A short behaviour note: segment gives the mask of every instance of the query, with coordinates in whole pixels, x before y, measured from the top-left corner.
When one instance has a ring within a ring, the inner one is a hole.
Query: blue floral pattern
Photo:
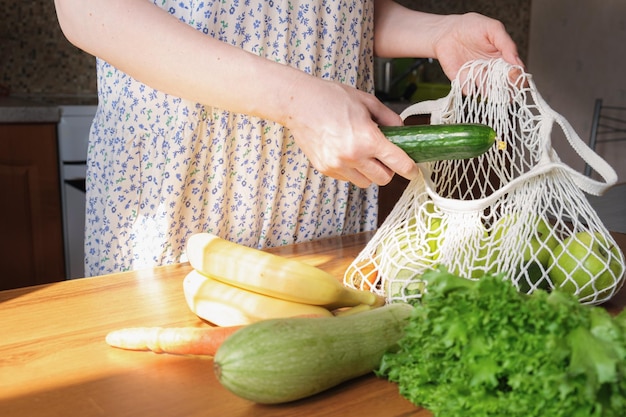
[[[206,231],[247,246],[262,248],[375,229],[377,214],[377,188],[360,189],[351,184],[326,177],[315,170],[295,143],[287,129],[276,123],[195,103],[165,94],[137,81],[102,60],[97,60],[99,107],[92,127],[88,160],[86,231],[86,275],[98,275],[183,261],[186,240],[191,234]],[[308,1],[252,0],[219,1],[197,0],[154,0],[154,4],[201,32],[269,59],[292,66],[322,78],[339,81],[372,92],[373,1],[331,0]]]

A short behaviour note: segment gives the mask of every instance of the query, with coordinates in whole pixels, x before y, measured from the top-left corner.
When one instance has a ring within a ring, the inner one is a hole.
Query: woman
[[[387,184],[395,173],[410,179],[417,175],[417,167],[406,154],[383,138],[376,125],[401,125],[401,118],[373,97],[372,57],[436,57],[451,79],[466,60],[496,56],[518,64],[516,46],[499,22],[476,14],[440,16],[409,10],[389,0],[248,1],[136,0],[56,0],[58,19],[68,40],[97,58],[99,106],[90,137],[87,184],[86,274],[96,275],[181,261],[187,236],[205,230],[241,244],[260,248],[373,229],[376,225],[377,185]]]

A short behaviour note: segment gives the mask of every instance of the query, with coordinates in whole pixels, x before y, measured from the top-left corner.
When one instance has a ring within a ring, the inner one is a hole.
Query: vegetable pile
[[[415,404],[430,410],[436,416],[454,417],[525,416],[575,417],[580,416],[624,417],[626,410],[626,312],[613,317],[602,308],[582,305],[572,296],[557,290],[550,293],[539,290],[530,295],[520,294],[510,282],[499,276],[487,275],[476,281],[464,279],[440,269],[425,273],[423,278],[427,283],[427,293],[416,303],[414,312],[396,351],[386,353],[376,373],[398,383],[401,395]]]

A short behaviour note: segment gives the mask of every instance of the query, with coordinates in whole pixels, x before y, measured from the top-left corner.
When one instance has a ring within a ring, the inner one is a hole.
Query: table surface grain
[[[397,386],[372,374],[347,382],[318,395],[292,403],[272,406],[258,405],[234,396],[220,385],[214,374],[211,357],[187,356],[128,351],[108,347],[104,339],[109,331],[127,327],[152,326],[208,326],[187,309],[182,290],[182,279],[192,269],[187,263],[151,269],[61,282],[0,292],[0,415],[4,417],[17,416],[157,416],[162,417],[191,416],[359,416],[363,415],[429,417],[430,413],[413,405],[398,394]],[[269,251],[288,257],[292,257],[317,266],[341,278],[345,269],[371,237],[371,232],[277,248]],[[626,291],[622,290],[607,306],[611,311],[621,310],[626,302]],[[619,245],[626,249],[626,235],[616,234]]]

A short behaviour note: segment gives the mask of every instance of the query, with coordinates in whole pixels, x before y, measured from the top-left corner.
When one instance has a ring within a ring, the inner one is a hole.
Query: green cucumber
[[[289,402],[316,394],[348,380],[371,372],[379,366],[384,353],[397,345],[414,308],[405,303],[395,303],[368,311],[334,317],[302,317],[265,320],[251,324],[235,332],[220,346],[214,358],[214,370],[219,381],[228,390],[241,397],[257,403],[270,404]]]
[[[426,162],[444,160],[466,159],[480,156],[493,146],[497,134],[491,127],[481,124],[442,124],[440,125],[379,126],[382,133],[393,143],[402,149],[416,162]]]

